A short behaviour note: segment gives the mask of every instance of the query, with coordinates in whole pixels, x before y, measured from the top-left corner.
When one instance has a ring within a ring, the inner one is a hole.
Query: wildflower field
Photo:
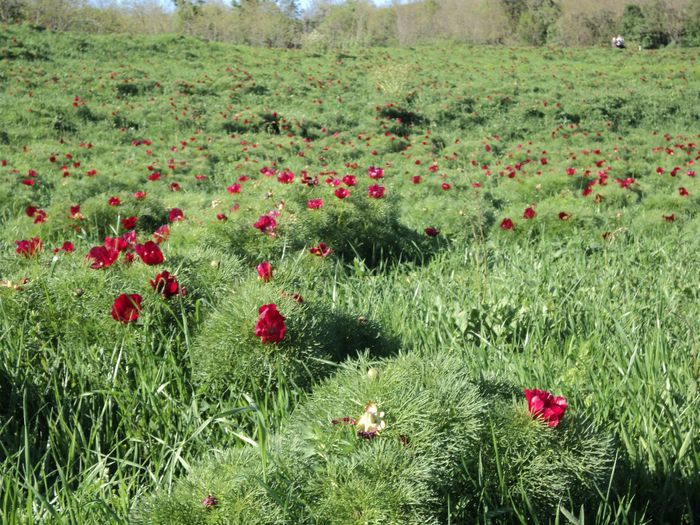
[[[0,523],[153,524],[697,523],[700,518],[700,368],[698,357],[700,317],[700,69],[697,50],[527,49],[447,45],[323,54],[241,47],[181,37],[102,37],[42,32],[27,26],[1,26],[0,39]]]

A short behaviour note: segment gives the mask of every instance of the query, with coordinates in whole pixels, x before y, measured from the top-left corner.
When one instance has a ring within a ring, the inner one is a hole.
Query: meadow
[[[700,184],[696,175],[700,149],[700,72],[697,49],[634,50],[482,47],[450,44],[326,54],[236,46],[177,36],[131,37],[56,34],[25,26],[1,26],[0,33],[0,519],[3,524],[202,523],[697,523],[700,516],[700,366],[698,358],[700,299]]]

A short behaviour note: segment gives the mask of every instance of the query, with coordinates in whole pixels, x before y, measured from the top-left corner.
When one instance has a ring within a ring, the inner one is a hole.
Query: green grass
[[[457,46],[367,50],[345,55],[244,48],[179,37],[129,38],[56,34],[3,25],[0,37],[0,157],[8,162],[0,170],[0,280],[22,288],[0,287],[0,514],[2,523],[125,523],[174,489],[196,516],[214,523],[218,515],[200,508],[202,480],[228,457],[246,463],[256,492],[269,489],[242,511],[322,522],[330,513],[343,523],[328,486],[313,485],[298,492],[278,482],[279,466],[295,457],[274,447],[301,424],[321,394],[339,405],[348,402],[332,373],[349,374],[356,361],[400,354],[428,363],[454,359],[467,379],[549,390],[568,399],[567,419],[589,421],[593,432],[613,441],[609,474],[584,498],[569,494],[547,511],[508,480],[508,464],[483,434],[480,439],[490,489],[466,505],[441,492],[415,515],[444,522],[697,523],[700,487],[698,321],[700,314],[700,182],[686,173],[697,168],[700,77],[695,50],[611,53],[608,49],[517,49]],[[185,211],[185,221],[171,224],[161,267],[120,262],[104,270],[92,270],[83,258],[107,236],[121,235],[123,218],[136,215],[140,243],[148,239],[175,206]],[[289,318],[289,336],[278,346],[261,345],[253,335],[258,306],[274,301]],[[430,499],[415,486],[435,488],[435,473],[415,485],[382,481],[362,500],[368,513],[400,486],[413,502]],[[126,326],[111,319],[111,304],[120,293],[140,293],[145,305],[138,323]],[[147,283],[165,268],[177,276],[187,294],[164,301]],[[280,210],[276,237],[263,235],[251,225],[272,208]],[[30,260],[15,254],[15,240],[41,237],[44,251]],[[356,175],[349,199],[338,200],[325,179]],[[295,181],[288,186],[260,173],[264,165],[293,170]],[[272,282],[258,282],[255,266],[265,259],[273,264]],[[37,225],[24,213],[30,204],[46,211],[49,220]],[[367,200],[367,187],[375,182],[387,187],[385,200]],[[608,166],[609,178],[585,197],[581,191]],[[325,259],[307,252],[321,241],[334,251]],[[308,494],[325,494],[325,506],[304,508]],[[366,175],[368,166],[383,166],[385,178],[373,182]],[[50,254],[66,240],[76,244],[73,254]],[[315,187],[300,184],[302,169],[320,181]],[[29,169],[37,172],[35,187],[21,185]],[[311,197],[325,200],[321,210],[305,209]],[[245,174],[240,195],[225,190]],[[84,220],[70,218],[68,209],[79,203]],[[629,177],[637,181],[627,190],[614,181]],[[516,224],[510,232],[498,227],[507,216]],[[441,231],[434,239],[423,234],[429,225]],[[522,218],[527,206],[536,208],[535,219]],[[119,208],[106,204],[111,195],[122,199]],[[394,450],[388,469],[402,466]],[[453,476],[474,472],[465,463]]]

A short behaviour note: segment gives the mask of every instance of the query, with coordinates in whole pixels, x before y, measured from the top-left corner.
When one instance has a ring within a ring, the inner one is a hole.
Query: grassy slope
[[[3,522],[54,521],[97,523],[124,519],[136,495],[169,483],[200,455],[262,435],[291,411],[300,393],[291,386],[258,400],[254,411],[245,398],[203,399],[192,382],[191,353],[203,323],[240,284],[255,279],[256,248],[216,245],[217,211],[251,224],[275,202],[298,200],[299,184],[286,187],[257,173],[272,162],[295,171],[353,173],[364,181],[368,165],[385,166],[384,184],[403,225],[420,233],[428,225],[440,229],[430,261],[395,266],[388,258],[375,267],[333,258],[320,262],[298,251],[271,252],[281,282],[334,305],[340,312],[359,312],[399,339],[402,349],[426,353],[457,352],[474,373],[508,378],[527,387],[542,387],[568,396],[572,410],[582,411],[615,436],[619,451],[618,474],[602,512],[620,512],[675,523],[696,513],[700,466],[697,345],[699,184],[685,174],[698,150],[686,146],[698,141],[699,76],[695,50],[642,53],[601,50],[540,50],[458,47],[364,51],[354,55],[311,56],[301,52],[242,48],[173,37],[131,40],[37,33],[23,28],[4,28],[0,38],[0,158],[9,161],[0,171],[0,279],[31,278],[23,293],[0,288],[1,492]],[[151,298],[143,327],[118,327],[108,315],[112,300],[123,291],[147,294],[147,280],[155,274],[142,266],[95,272],[83,264],[83,255],[117,224],[117,212],[105,203],[114,194],[141,215],[130,194],[145,189],[155,219],[175,205],[184,209],[188,220],[174,226],[165,257],[191,294],[168,308]],[[77,251],[53,264],[48,253],[32,262],[14,254],[14,241],[37,235],[51,248],[72,239]],[[595,173],[611,165],[609,184],[582,198],[585,169]],[[86,217],[76,234],[65,210],[79,202]],[[23,212],[31,204],[48,211],[49,221],[37,226]],[[252,177],[239,197],[225,192],[241,173]],[[18,183],[30,168],[37,170],[39,183],[32,189]],[[334,199],[321,176],[321,186],[301,195]],[[632,176],[638,181],[631,190],[620,189],[613,179]],[[513,179],[498,173],[531,158]],[[503,231],[497,226],[505,216],[516,221],[515,231]],[[539,215],[529,223],[520,217],[531,203]],[[146,180],[153,169],[164,173],[160,182]],[[561,210],[573,215],[567,222],[558,219]],[[411,176],[422,175],[423,183],[413,186]],[[675,223],[661,219],[675,212]],[[177,181],[183,191],[168,190]],[[132,145],[143,138],[152,145]]]

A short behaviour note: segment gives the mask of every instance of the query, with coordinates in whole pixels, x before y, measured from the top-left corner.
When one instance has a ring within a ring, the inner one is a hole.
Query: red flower
[[[307,208],[310,209],[320,209],[323,205],[323,200],[319,198],[317,199],[310,199],[307,203]]]
[[[310,253],[322,257],[327,257],[332,251],[325,243],[321,242],[317,245],[309,249]]]
[[[142,300],[141,296],[137,294],[122,294],[114,301],[111,312],[114,320],[127,324],[136,321],[138,318]]]
[[[265,282],[269,282],[272,276],[272,269],[271,264],[267,261],[265,261],[256,266],[259,278]]]
[[[570,219],[571,215],[569,213],[565,212],[560,212],[558,215],[559,219],[564,221]]]
[[[119,252],[126,250],[128,246],[127,240],[122,237],[117,237],[113,238],[109,237],[105,237],[105,240],[103,244],[105,248]]]
[[[138,217],[134,216],[126,218],[122,221],[122,223],[123,227],[127,230],[132,230],[136,225],[138,221]]]
[[[181,188],[180,184],[176,182],[172,182],[170,185],[170,190],[174,192],[180,191],[181,189]]]
[[[621,188],[627,189],[628,188],[633,184],[635,183],[635,179],[631,177],[628,177],[624,179],[617,178],[615,179],[618,184]]]
[[[45,211],[43,210],[37,210],[34,215],[34,223],[36,224],[40,224],[46,221],[47,219],[47,215]]]
[[[689,194],[689,193],[686,188],[682,187],[680,187],[678,191],[679,191],[679,195],[683,197],[687,197]],[[36,223],[36,220],[35,221]]]
[[[235,183],[227,188],[228,193],[232,194],[236,194],[240,193],[241,189],[241,185],[237,183]]]
[[[26,215],[29,217],[33,217],[36,213],[38,210],[39,209],[33,206],[28,206],[25,210]]]
[[[523,214],[523,218],[526,219],[532,219],[536,216],[536,212],[533,207],[529,207],[527,208],[526,208]]]
[[[675,218],[675,214],[670,214],[672,215],[664,215],[663,217],[666,222],[674,222],[676,217]]]
[[[158,245],[152,241],[148,241],[144,244],[136,244],[134,248],[136,252],[145,264],[150,265],[156,265],[161,264],[164,260],[163,254]]]
[[[74,205],[69,207],[69,212],[72,219],[80,220],[84,219],[84,217],[81,213],[81,209],[80,205]]]
[[[164,299],[168,299],[179,294],[184,296],[184,289],[180,290],[179,284],[175,276],[171,275],[168,271],[164,271],[157,274],[155,280],[149,280],[150,284],[156,293],[158,293],[162,295]]]
[[[147,195],[146,192],[142,191],[139,190],[134,193],[133,196],[135,199],[140,200],[145,199]]]
[[[379,179],[383,177],[384,175],[384,170],[381,168],[372,166],[368,168],[368,176],[373,179]]]
[[[343,177],[343,181],[347,186],[351,187],[356,185],[356,177],[352,175],[348,174]]]
[[[285,184],[289,184],[293,182],[294,178],[294,173],[288,170],[283,170],[285,171],[280,172],[277,177],[279,182]]]
[[[422,178],[420,175],[416,175],[412,177],[412,183],[415,184],[420,184],[422,180]]]
[[[368,194],[369,198],[380,199],[384,197],[385,189],[383,186],[377,185],[376,184],[368,187]]]
[[[171,223],[184,220],[184,214],[182,210],[178,208],[174,208],[169,211],[169,222]]]
[[[166,240],[167,240],[170,234],[170,230],[168,225],[163,225],[157,229],[152,236],[156,243],[160,244]]]
[[[550,393],[546,391],[535,389],[525,389],[524,393],[527,400],[530,413],[537,418],[542,419],[547,422],[550,427],[556,427],[564,415],[567,405],[566,398],[559,396],[554,396]]]
[[[340,199],[344,199],[348,197],[351,193],[345,188],[337,188],[334,192],[335,196]]]
[[[441,185],[441,188],[446,191],[450,190],[451,189],[451,185],[449,183],[445,182],[444,181]]]
[[[286,327],[284,322],[285,318],[278,311],[275,303],[261,306],[259,309],[259,317],[255,327],[255,335],[261,338],[262,343],[279,343],[284,337],[286,331]]]
[[[71,253],[74,252],[74,245],[71,241],[67,241],[63,243],[63,245],[59,248],[57,248],[51,251],[55,254],[61,251],[63,251],[67,253]]]
[[[25,257],[29,258],[39,254],[42,250],[42,243],[39,237],[35,237],[29,240],[23,240],[15,241],[16,245],[16,253]]]
[[[227,221],[228,219],[228,217],[223,213],[218,213],[216,216],[217,220],[222,221]]]
[[[275,219],[267,215],[263,215],[254,223],[253,227],[260,230],[262,233],[269,234],[273,234],[277,224]]]
[[[107,248],[104,246],[96,246],[90,250],[86,258],[93,261],[91,265],[91,269],[100,269],[110,267],[118,258],[120,253],[119,250]]]
[[[424,229],[426,235],[430,237],[436,237],[440,232],[436,228],[432,227],[428,227]]]
[[[120,205],[121,204],[121,200],[117,197],[113,196],[108,199],[108,204],[111,206],[116,207]]]
[[[500,225],[501,229],[506,230],[510,230],[514,229],[514,225],[513,221],[509,218],[505,218],[501,221]]]

